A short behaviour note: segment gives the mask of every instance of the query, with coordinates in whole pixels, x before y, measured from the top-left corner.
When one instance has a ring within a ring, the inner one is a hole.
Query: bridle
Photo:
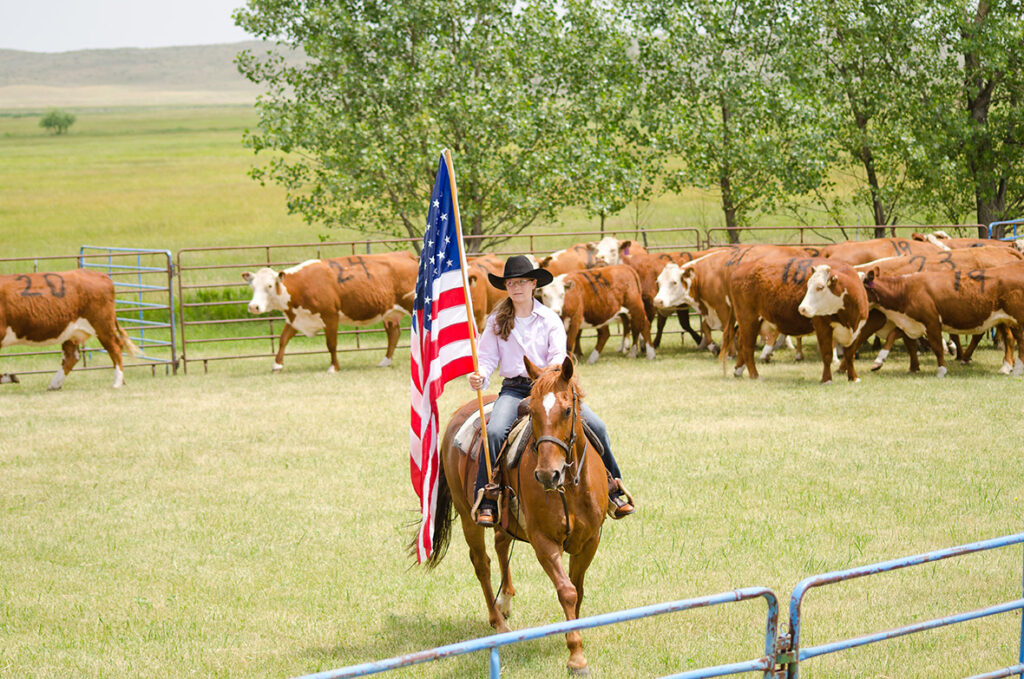
[[[567,459],[566,468],[570,469],[576,465],[576,473],[572,483],[578,486],[586,455],[586,445],[581,456],[577,458],[574,452],[577,440],[577,424],[579,419],[578,410],[578,396],[574,387],[570,386],[572,396],[571,419],[571,431],[568,442],[556,437],[547,435],[536,438],[532,444],[533,452],[537,452],[540,443],[547,442],[552,443],[562,449],[566,454]],[[559,487],[559,492],[564,494],[564,487]]]

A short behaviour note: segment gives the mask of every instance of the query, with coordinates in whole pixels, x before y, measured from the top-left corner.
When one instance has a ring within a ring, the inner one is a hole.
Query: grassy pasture
[[[423,572],[404,555],[417,502],[408,480],[408,350],[398,350],[394,369],[375,369],[379,352],[342,353],[342,373],[326,375],[326,355],[289,355],[283,375],[270,375],[270,358],[222,362],[171,377],[131,368],[125,389],[113,392],[108,369],[74,373],[60,393],[45,392],[56,358],[24,359],[45,372],[0,390],[0,677],[284,677],[400,654],[487,634],[483,605],[458,527],[451,550],[436,572]],[[923,354],[921,375],[908,375],[900,349],[877,375],[862,361],[862,383],[821,386],[813,344],[803,365],[783,351],[758,383],[723,377],[720,364],[671,333],[654,363],[607,355],[582,372],[589,401],[608,423],[618,458],[641,507],[635,517],[607,524],[602,546],[588,574],[585,615],[763,584],[785,599],[799,580],[809,575],[1021,531],[1024,494],[1017,451],[1023,434],[1020,379],[998,376],[999,355],[985,344],[970,367],[953,366],[945,381],[933,378],[934,360]],[[316,241],[322,230],[286,214],[280,189],[258,186],[244,175],[254,158],[238,140],[255,118],[247,108],[81,109],[69,136],[49,137],[34,118],[0,114],[0,257],[75,253],[82,244],[176,249],[203,246]],[[1020,597],[1020,548],[977,555],[815,591],[806,600],[805,646]],[[596,676],[655,677],[691,667],[750,659],[762,653],[763,604],[750,602],[584,632],[584,645]],[[962,677],[1013,663],[1021,618],[1004,615],[807,662],[803,677]],[[514,549],[513,628],[561,620],[553,588],[526,545]],[[715,198],[695,192],[656,200],[639,218],[647,226],[719,226]],[[566,656],[563,639],[553,638],[502,651],[504,677],[561,677]],[[484,676],[484,655],[404,669],[402,677]],[[442,419],[472,395],[461,379],[450,385],[442,403]],[[571,211],[550,231],[596,229],[596,221]],[[322,349],[324,339],[296,337],[290,350]],[[623,215],[608,222],[611,229],[633,223]],[[331,241],[355,236],[332,230]]]
[[[489,630],[459,528],[446,559],[434,573],[412,566],[404,551],[415,509],[407,462],[408,352],[400,350],[395,369],[375,369],[368,353],[345,354],[340,375],[325,375],[323,356],[293,357],[282,375],[270,376],[268,360],[213,364],[209,374],[150,377],[149,371],[129,371],[123,391],[109,389],[110,371],[75,373],[59,393],[45,393],[48,376],[30,376],[3,391],[0,595],[0,675],[25,677],[288,676],[390,656],[487,634]],[[604,417],[640,508],[634,518],[607,524],[601,549],[588,575],[584,612],[590,614],[757,585],[770,586],[784,600],[801,577],[1019,531],[1022,497],[1016,442],[1021,440],[1020,380],[996,375],[997,352],[982,349],[975,365],[954,368],[944,381],[931,376],[934,360],[923,359],[924,374],[910,376],[898,352],[880,374],[866,372],[862,383],[819,386],[817,361],[795,364],[784,351],[757,382],[723,377],[719,364],[673,336],[654,362],[608,356],[582,371],[589,402]],[[806,602],[805,646],[1016,598],[1020,593],[1021,551],[1012,548],[814,591]],[[764,606],[753,602],[584,632],[584,644],[597,676],[657,676],[704,664],[740,661],[760,655]],[[1007,615],[807,662],[805,677],[954,677],[1007,665],[1015,658],[1019,616]],[[561,619],[552,587],[526,545],[512,553],[516,587],[512,624],[520,629]],[[558,676],[567,656],[561,637],[503,651],[504,677]],[[484,676],[487,658],[479,656],[405,669],[403,677]],[[461,379],[450,385],[440,408],[444,418],[471,394]]]

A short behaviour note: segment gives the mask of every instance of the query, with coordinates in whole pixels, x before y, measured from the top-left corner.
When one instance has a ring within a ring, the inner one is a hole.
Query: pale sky
[[[98,49],[128,47],[155,47],[228,43],[252,39],[250,35],[234,25],[230,15],[234,9],[244,6],[244,0],[0,0],[0,48],[40,52],[60,52],[85,49]]]

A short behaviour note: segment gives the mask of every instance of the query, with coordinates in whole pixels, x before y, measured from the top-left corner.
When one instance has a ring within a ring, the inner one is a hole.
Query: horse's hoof
[[[883,364],[881,363],[874,363],[871,367],[870,369],[872,372],[876,372],[882,368]]]
[[[589,667],[585,665],[579,668],[575,668],[570,665],[566,665],[570,676],[585,677],[590,676],[591,674]]]

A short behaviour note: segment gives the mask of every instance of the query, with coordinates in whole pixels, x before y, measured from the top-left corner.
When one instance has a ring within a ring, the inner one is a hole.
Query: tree
[[[593,131],[587,106],[574,94],[592,56],[579,46],[580,36],[593,35],[598,14],[584,2],[492,0],[421,0],[399,3],[358,0],[326,1],[252,0],[235,14],[236,23],[254,35],[304,50],[309,60],[299,65],[287,63],[278,53],[262,57],[244,51],[238,58],[240,72],[269,90],[258,100],[259,126],[245,137],[256,153],[271,152],[269,161],[252,172],[256,180],[277,182],[287,189],[289,210],[328,225],[358,225],[363,231],[419,238],[423,232],[425,210],[440,149],[451,148],[456,162],[461,217],[471,250],[483,249],[525,229],[540,217],[553,219],[558,210],[579,199],[580,186],[595,162]],[[569,55],[585,60],[567,68]]]
[[[718,190],[730,242],[738,242],[737,227],[747,224],[756,212],[770,211],[787,195],[809,191],[823,182],[825,144],[816,137],[822,128],[813,124],[814,109],[805,105],[781,73],[774,56],[782,51],[779,22],[784,16],[783,8],[772,0],[678,0],[668,3],[637,0],[630,5],[639,33],[645,87],[640,117],[662,148],[681,157],[682,167],[666,175],[666,185],[674,191],[689,185]]]
[[[883,3],[861,0],[812,0],[794,7],[793,19],[784,48],[786,57],[778,62],[802,92],[802,100],[818,109],[817,122],[822,125],[821,138],[829,141],[830,168],[853,181],[852,203],[862,205],[871,216],[877,238],[884,236],[885,226],[897,223],[901,217],[915,206],[913,184],[910,177],[914,157],[919,156],[906,112],[908,103],[924,84],[914,64],[914,36],[922,20],[919,0],[893,0]],[[815,196],[838,225],[845,221],[846,190],[840,196],[820,191]]]
[[[64,134],[68,129],[76,120],[76,116],[69,112],[54,109],[50,109],[43,117],[40,121],[40,126],[51,131],[57,135]]]
[[[973,205],[978,223],[983,225],[1016,216],[1024,206],[1024,26],[1024,7],[1019,0],[957,0],[942,2],[931,1],[927,8],[928,21],[922,28],[917,48],[923,71],[932,74],[932,81],[912,109],[917,136],[922,141],[923,157],[918,166],[921,183],[928,195],[951,212]]]

